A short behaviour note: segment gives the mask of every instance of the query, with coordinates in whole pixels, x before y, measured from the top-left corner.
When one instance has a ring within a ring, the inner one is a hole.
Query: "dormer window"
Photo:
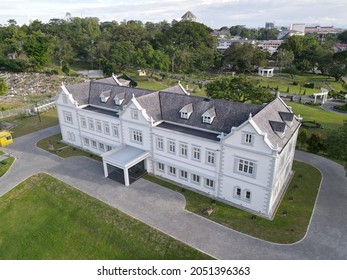
[[[186,112],[181,112],[181,119],[189,119],[189,114]]]
[[[279,112],[279,114],[281,118],[283,121],[284,122],[290,127],[292,127],[293,124],[294,114],[289,112]]]
[[[124,100],[125,99],[120,99],[116,96],[114,99],[115,105],[120,106]]]
[[[180,111],[179,110],[180,114],[181,119],[189,119],[189,118],[193,111],[193,107],[192,103],[185,105]]]
[[[212,123],[211,118],[212,117],[205,115],[207,116],[203,116],[203,123],[206,123],[211,124]]]
[[[214,106],[213,108],[208,109],[202,116],[202,119],[203,123],[212,124],[213,120],[214,119],[216,115]]]
[[[283,138],[285,134],[285,132],[286,124],[284,122],[270,121],[269,122],[271,127],[276,134],[281,138]]]
[[[110,97],[111,90],[107,90],[109,91],[105,91],[100,94],[100,100],[102,103],[106,103]]]

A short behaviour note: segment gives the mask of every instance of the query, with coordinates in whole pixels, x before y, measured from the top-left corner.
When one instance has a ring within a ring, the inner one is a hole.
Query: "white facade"
[[[141,161],[147,172],[167,179],[238,207],[269,218],[273,215],[290,177],[295,148],[297,133],[299,125],[295,117],[290,119],[291,111],[277,98],[254,115],[249,115],[240,125],[231,127],[229,133],[221,132],[200,127],[195,127],[165,119],[163,111],[161,120],[154,116],[153,105],[147,108],[142,96],[150,96],[145,94],[137,97],[134,94],[120,110],[114,110],[94,104],[82,104],[81,97],[70,88],[63,86],[57,96],[56,102],[63,141],[103,157],[105,174],[106,178],[114,167],[124,171],[124,183],[128,186],[131,182],[128,171]],[[187,99],[189,109],[194,110],[189,114],[176,112],[183,122],[193,121],[194,115],[198,109],[198,102],[205,106],[206,100],[180,94],[172,93],[169,98]],[[218,104],[226,105],[219,100],[214,108],[207,111],[216,113],[211,119],[211,127],[221,116]],[[270,133],[268,120],[263,120],[267,110],[272,114],[271,118],[273,127],[276,131]],[[284,128],[274,109],[281,111],[288,119],[283,119]],[[209,124],[203,123],[200,125],[209,128]],[[153,98],[157,98],[158,93],[153,93]],[[111,85],[118,89],[122,87]]]

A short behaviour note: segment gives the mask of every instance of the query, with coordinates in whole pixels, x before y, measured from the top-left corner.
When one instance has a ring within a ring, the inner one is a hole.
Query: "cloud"
[[[199,21],[213,28],[241,24],[251,27],[264,26],[265,21],[275,21],[276,25],[288,26],[292,23],[300,22],[309,24],[316,23],[323,25],[347,26],[345,14],[347,9],[346,0],[318,0],[314,1],[310,0],[241,0],[202,0],[198,1],[184,0],[123,0],[119,1],[111,0],[52,0],[46,1],[2,0],[0,15],[0,24],[4,24],[11,18],[15,19],[19,24],[28,23],[29,19],[38,19],[46,23],[53,18],[63,18],[68,11],[75,17],[97,17],[102,21],[118,20],[136,20],[158,22],[164,20],[170,22],[174,19],[179,19],[188,9],[197,16]]]

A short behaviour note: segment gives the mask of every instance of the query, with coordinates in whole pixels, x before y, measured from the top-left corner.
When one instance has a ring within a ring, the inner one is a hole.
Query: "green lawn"
[[[300,114],[304,121],[306,120],[319,122],[323,125],[323,129],[318,129],[322,134],[326,134],[326,130],[331,129],[335,130],[342,124],[344,120],[347,120],[347,114],[339,114],[331,112],[326,111],[318,107],[309,106],[293,102],[286,101],[287,106],[292,106],[293,111],[296,115]]]
[[[199,215],[203,215],[203,211],[208,208],[212,208],[214,211],[211,216],[204,216],[207,218],[224,225],[233,229],[258,238],[273,242],[287,244],[296,242],[303,238],[307,230],[320,184],[321,180],[321,175],[319,171],[312,166],[299,162],[294,162],[293,168],[295,172],[294,176],[273,220],[272,221],[256,216],[244,211],[204,196],[194,192],[177,186],[171,183],[146,174],[146,179],[168,188],[182,193],[185,197],[187,202],[186,209]],[[285,211],[288,214],[284,215]]]
[[[308,96],[321,91],[320,88],[325,88],[331,91],[331,90],[328,86],[328,84],[334,88],[335,92],[338,92],[344,89],[341,82],[336,82],[334,78],[329,77],[320,75],[310,74],[297,75],[293,75],[293,79],[289,74],[281,73],[269,78],[256,76],[253,79],[259,80],[262,86],[268,86],[271,88],[277,88],[277,85],[279,91],[286,94],[289,87],[289,94],[304,94]],[[306,83],[310,83],[312,82],[315,84],[314,89],[306,88],[303,85]],[[297,82],[299,84],[294,86],[293,82]]]
[[[6,159],[4,159],[4,160],[0,162],[0,177],[2,177],[7,171],[11,166],[14,161],[14,157],[10,157]],[[0,156],[4,154],[5,153],[0,150]]]
[[[65,184],[46,174],[36,174],[25,181],[0,198],[0,259],[14,259],[18,260],[25,259],[64,259],[68,260],[81,259],[127,259],[131,260],[140,259],[209,259],[210,257],[144,224],[109,206]]]
[[[37,146],[42,149],[54,154],[56,154],[63,158],[65,158],[73,156],[83,156],[92,158],[99,161],[102,161],[101,157],[98,156],[91,153],[66,144],[62,142],[62,138],[61,134],[57,134],[43,139],[37,142]],[[49,150],[49,142],[50,140],[53,145],[54,150]]]
[[[40,119],[38,115],[28,117],[21,115],[17,116],[3,119],[1,121],[11,122],[15,122],[17,125],[13,128],[11,130],[13,137],[14,138],[38,131],[58,124],[58,120],[57,113],[56,109],[53,109],[40,114]]]

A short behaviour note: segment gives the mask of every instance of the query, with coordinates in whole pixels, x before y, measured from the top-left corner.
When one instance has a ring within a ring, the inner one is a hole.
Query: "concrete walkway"
[[[96,198],[169,235],[218,259],[347,259],[347,212],[346,208],[347,196],[347,181],[344,168],[327,159],[298,151],[295,159],[307,162],[319,168],[324,176],[319,196],[307,236],[301,241],[292,245],[278,245],[247,236],[184,210],[185,200],[182,195],[142,179],[136,182],[129,187],[125,187],[109,179],[103,177],[102,163],[83,157],[76,157],[65,159],[38,149],[35,145],[36,141],[59,132],[59,127],[53,127],[42,131],[15,139],[15,143],[4,150],[14,155],[16,160],[12,168],[0,180],[0,196],[33,174],[39,172],[46,172]]]

